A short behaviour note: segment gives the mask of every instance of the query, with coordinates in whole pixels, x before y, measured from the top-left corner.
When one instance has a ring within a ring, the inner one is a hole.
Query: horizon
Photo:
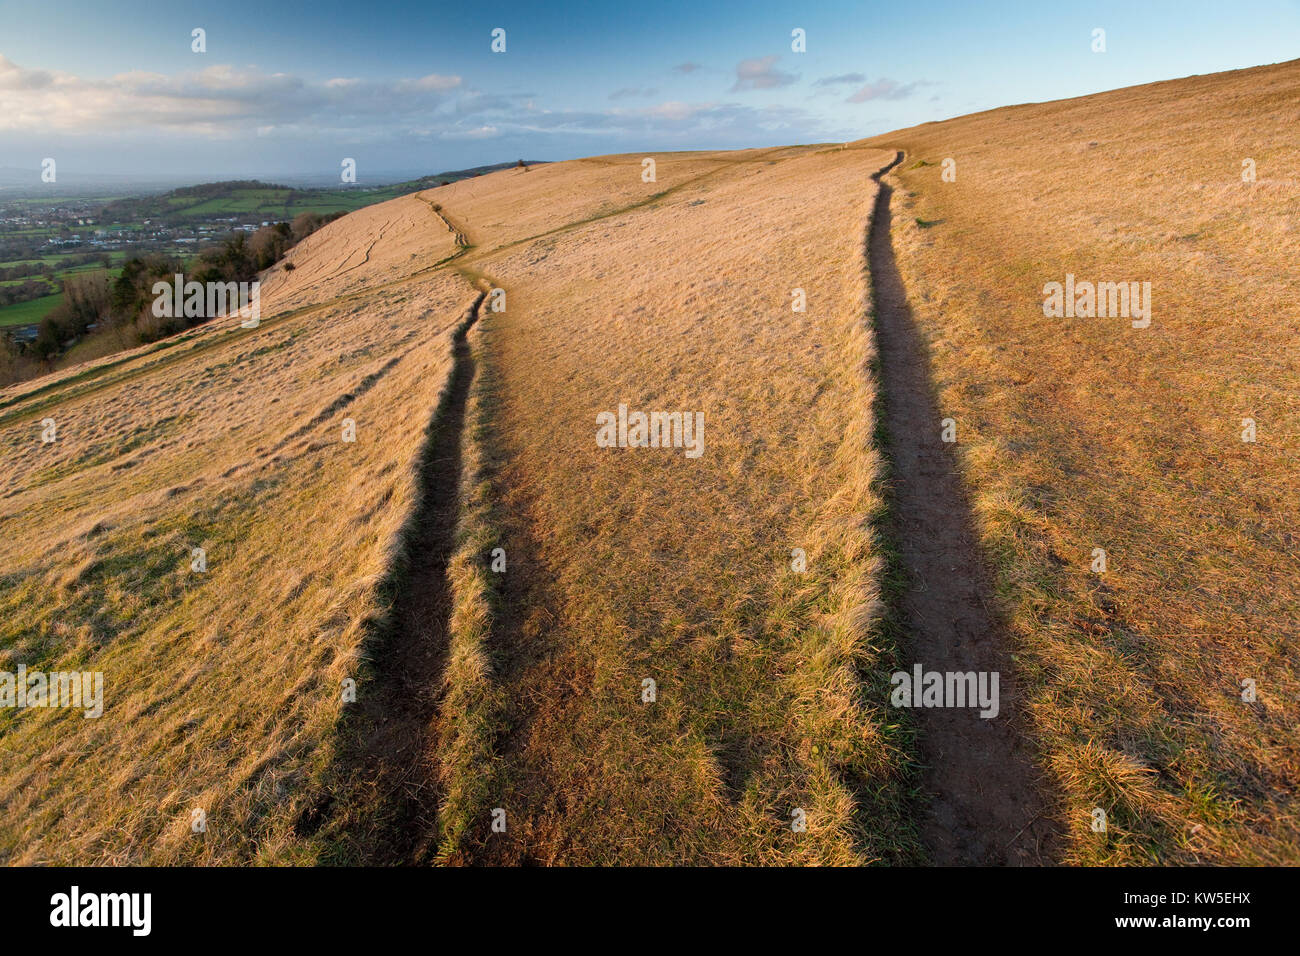
[[[648,13],[573,5],[542,11],[510,4],[433,8],[397,2],[371,4],[364,23],[356,23],[354,7],[334,0],[302,10],[265,10],[241,0],[218,12],[197,4],[140,3],[110,11],[83,0],[49,5],[17,0],[0,6],[8,30],[0,46],[0,130],[7,143],[0,164],[6,186],[20,186],[26,170],[38,186],[43,159],[56,158],[59,183],[72,188],[99,183],[194,183],[234,179],[338,181],[342,160],[354,158],[361,187],[514,160],[553,161],[614,153],[746,148],[852,140],[989,109],[1064,99],[1154,82],[1293,60],[1300,35],[1300,3],[1271,0],[1242,19],[1227,8],[1162,3],[1137,11],[1120,4],[1077,4],[1045,11],[1025,3],[1005,3],[996,14],[945,1],[927,19],[926,45],[906,12],[837,1],[793,13],[786,5],[721,3],[705,9],[673,0]],[[492,52],[493,29],[505,29],[505,52]],[[803,29],[805,53],[793,51],[795,28]],[[1094,52],[1096,29],[1104,30],[1104,52]]]
[[[401,170],[375,176],[366,182],[343,183],[336,177],[316,172],[284,172],[266,175],[230,175],[196,173],[158,174],[154,176],[107,175],[69,182],[62,176],[53,190],[49,184],[30,181],[30,170],[11,166],[0,166],[0,200],[7,198],[26,200],[38,199],[43,195],[55,198],[84,198],[99,195],[123,197],[126,190],[148,194],[176,191],[226,183],[250,183],[303,190],[367,191],[424,179],[435,179],[473,170],[489,172],[516,164],[517,158],[463,169]],[[550,162],[522,157],[528,166]]]

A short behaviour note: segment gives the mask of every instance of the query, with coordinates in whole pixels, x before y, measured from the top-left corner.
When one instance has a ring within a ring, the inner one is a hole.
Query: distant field
[[[22,326],[36,323],[62,302],[64,293],[60,291],[9,306],[0,307],[0,327]],[[101,272],[111,276],[117,274],[112,270],[105,269],[101,264],[93,263],[62,269],[57,268],[65,257],[49,257],[46,261],[57,269],[52,277],[34,276],[21,279],[0,281],[0,286],[21,284],[30,279],[41,280],[59,289],[58,283],[70,276]],[[126,257],[125,253],[117,253],[112,256],[115,265],[124,262]],[[4,262],[0,266],[18,264],[14,262]]]
[[[0,327],[21,326],[37,323],[48,312],[62,302],[63,296],[62,291],[50,295],[0,308]]]
[[[304,212],[323,214],[352,211],[408,194],[418,189],[436,187],[440,181],[455,182],[470,171],[428,177],[424,180],[373,187],[361,185],[334,189],[298,189],[271,185],[215,184],[180,190],[160,196],[116,200],[105,209],[105,218],[140,221],[153,218],[184,221],[233,216],[260,222],[267,219],[289,220]]]
[[[116,198],[120,198],[120,194],[107,195],[98,197],[92,196],[45,196],[7,197],[0,193],[0,204],[33,207],[43,207],[55,204],[108,202]]]

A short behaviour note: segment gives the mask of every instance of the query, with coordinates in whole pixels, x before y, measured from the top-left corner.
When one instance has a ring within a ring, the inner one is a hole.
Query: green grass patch
[[[0,328],[24,326],[38,323],[46,314],[61,303],[63,299],[63,292],[58,292],[50,295],[0,308]]]

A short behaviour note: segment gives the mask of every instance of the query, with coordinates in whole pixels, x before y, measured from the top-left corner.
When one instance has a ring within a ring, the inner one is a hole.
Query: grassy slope
[[[413,460],[450,366],[450,330],[471,292],[456,275],[437,271],[394,287],[390,267],[443,256],[450,248],[444,235],[424,228],[427,209],[409,198],[363,212],[355,228],[387,235],[372,248],[373,288],[352,282],[348,297],[278,319],[285,302],[303,298],[290,279],[266,299],[263,327],[245,333],[218,319],[176,363],[156,364],[146,349],[113,366],[124,378],[80,395],[73,375],[35,414],[58,422],[58,443],[41,445],[39,421],[20,400],[0,432],[4,510],[0,525],[0,667],[103,670],[106,704],[98,721],[61,711],[4,711],[0,729],[4,750],[24,756],[0,767],[0,857],[13,862],[228,862],[310,860],[315,850],[294,836],[292,824],[312,794],[308,783],[330,759],[343,677],[364,678],[363,639],[387,605],[378,589],[414,493]],[[354,233],[340,222],[323,231],[313,248],[325,271],[346,268]],[[190,572],[191,547],[207,549],[208,572]],[[207,833],[192,834],[189,815],[196,806],[207,812]],[[343,418],[356,421],[356,443],[341,443]]]
[[[1300,773],[1297,551],[1300,456],[1295,262],[1300,261],[1300,148],[1294,135],[1300,91],[1300,62],[1111,92],[1078,100],[1001,109],[866,140],[908,151],[895,196],[895,240],[917,318],[930,345],[941,409],[958,422],[959,452],[1033,693],[1034,728],[1071,807],[1072,859],[1082,862],[1293,862],[1300,858],[1296,794]],[[1079,279],[1151,281],[1155,314],[1150,329],[1135,329],[1123,318],[1044,318],[1042,286],[1070,272]],[[1105,836],[1088,828],[1094,806],[1111,815]],[[1107,550],[1109,570],[1092,574],[1093,548]],[[1257,421],[1258,443],[1240,440],[1245,417]],[[956,159],[957,182],[940,181],[943,159]],[[1242,159],[1257,162],[1258,182],[1242,182]],[[1258,701],[1242,702],[1241,681],[1257,681]]]
[[[449,333],[469,291],[448,269],[507,288],[510,306],[470,336],[482,370],[467,409],[451,650],[437,726],[445,860],[489,862],[846,862],[914,859],[907,819],[906,733],[880,705],[893,651],[879,625],[878,493],[861,248],[873,172],[899,146],[910,152],[895,197],[898,253],[934,363],[941,406],[958,421],[962,462],[1032,696],[1033,725],[1073,811],[1072,860],[1295,861],[1295,522],[1294,341],[1295,155],[1296,66],[1292,65],[977,115],[889,135],[842,152],[799,149],[660,156],[658,183],[640,182],[641,156],[605,157],[471,179],[431,194],[476,246],[461,255],[419,197],[365,210],[308,239],[265,286],[276,315],[252,334],[217,323],[154,346],[0,392],[2,663],[105,669],[109,710],[99,722],[61,713],[4,714],[3,747],[28,757],[0,770],[0,854],[21,861],[311,861],[323,848],[294,832],[334,754],[340,679],[365,670],[365,639],[387,607],[381,590],[416,492],[411,468],[449,367]],[[1043,319],[1041,285],[1065,274],[1153,282],[1157,317],[1146,331],[1118,319]],[[635,408],[705,410],[706,454],[595,448],[595,413],[623,402]],[[209,547],[209,573],[187,572],[192,545]],[[60,444],[39,445],[39,418],[59,421]],[[508,573],[484,571],[496,542],[508,549]],[[344,414],[358,421],[358,445],[336,443]],[[1111,813],[1104,837],[1086,829],[1095,805]],[[1258,444],[1239,442],[1241,417],[1261,422]],[[189,833],[192,807],[209,810],[208,835]],[[790,548],[808,549],[808,574],[789,571]],[[507,809],[508,834],[488,830],[490,808]],[[1087,570],[1096,546],[1111,554],[1105,576]],[[938,161],[957,158],[958,182],[940,183]],[[1260,182],[1240,183],[1243,157],[1258,160]],[[793,287],[809,291],[808,313],[789,312]],[[1260,701],[1241,703],[1239,681],[1257,679]],[[791,808],[808,810],[808,833],[790,832]],[[658,680],[657,703],[640,703],[641,680]]]
[[[438,267],[452,255],[451,235],[429,226],[428,204],[416,199],[370,210],[314,236],[294,251],[295,271],[276,270],[265,286],[270,319],[252,333],[219,322],[171,341],[8,390],[2,395],[6,511],[5,662],[105,670],[109,712],[96,722],[58,712],[13,714],[0,731],[11,748],[38,756],[0,777],[4,853],[12,860],[198,862],[310,860],[320,849],[293,825],[320,797],[317,782],[333,763],[341,677],[368,673],[361,660],[372,623],[382,619],[396,533],[416,494],[408,468],[446,373],[451,308],[466,286]],[[858,860],[896,853],[905,840],[878,844],[853,805],[860,792],[895,825],[897,785],[888,731],[860,699],[852,671],[865,653],[876,586],[866,517],[875,506],[869,420],[843,434],[853,407],[870,403],[859,249],[875,155],[856,153],[829,165],[819,156],[754,197],[743,180],[713,197],[712,219],[743,209],[752,231],[770,232],[783,190],[813,187],[819,168],[835,168],[844,188],[862,188],[860,201],[840,212],[839,251],[747,291],[746,303],[730,316],[735,347],[789,307],[787,285],[801,281],[819,306],[780,329],[794,343],[815,326],[817,341],[800,346],[805,367],[773,394],[766,386],[754,395],[802,447],[793,463],[800,487],[755,512],[745,538],[707,556],[710,571],[741,555],[741,567],[725,570],[726,590],[699,605],[716,622],[669,619],[671,658],[658,662],[668,695],[677,680],[705,695],[698,706],[669,698],[640,731],[609,723],[608,699],[579,718],[577,745],[594,732],[611,761],[643,744],[689,775],[665,791],[680,807],[685,835],[661,846],[669,858]],[[609,230],[635,224],[639,242],[665,226],[706,178],[763,175],[806,149],[660,158],[666,185],[641,184],[639,156],[575,163],[563,190],[547,168],[461,184],[463,209],[516,262],[559,240],[585,252]],[[487,797],[476,749],[490,739],[459,715],[497,717],[505,686],[474,663],[487,620],[478,544],[495,534],[474,448],[502,428],[500,379],[485,374],[470,406],[464,521],[457,560],[455,629],[443,743],[448,852],[481,839]],[[702,510],[733,490],[763,496],[736,459],[695,475]],[[607,650],[609,668],[639,667],[646,650],[621,641]],[[804,582],[787,573],[790,546],[808,547],[813,570]],[[499,212],[520,198],[511,191],[548,198],[508,224]],[[595,832],[589,850],[602,859],[620,858],[613,831]],[[491,336],[474,335],[486,369],[508,356]],[[791,800],[810,812],[808,835],[791,834],[786,818]],[[357,447],[336,443],[343,409],[360,423]],[[88,773],[131,797],[104,800],[81,786]],[[41,417],[60,423],[56,447],[37,443]],[[189,548],[208,548],[208,573],[188,572]],[[189,832],[192,808],[208,812],[207,835]],[[801,413],[827,419],[826,429],[800,430]],[[584,423],[571,438],[586,449],[592,426]],[[714,823],[728,832],[724,845],[710,847]],[[764,257],[794,253],[790,239]],[[456,266],[475,279],[482,263]]]
[[[497,626],[489,635],[467,614],[480,653],[466,669],[466,717],[487,732],[452,742],[446,765],[462,837],[454,860],[505,862],[848,862],[905,858],[912,848],[901,810],[900,730],[858,679],[859,672],[886,673],[890,653],[876,633],[879,564],[870,526],[876,498],[861,242],[874,191],[869,175],[890,157],[885,152],[794,149],[660,158],[657,184],[641,184],[639,155],[555,165],[489,193],[439,193],[444,210],[479,246],[464,262],[507,290],[508,310],[484,317],[484,347],[490,369],[492,481],[501,497],[495,518],[510,568],[500,576],[460,568],[481,593],[499,592]],[[623,402],[634,408],[705,411],[707,452],[697,460],[669,451],[596,449],[595,413]],[[545,207],[522,202],[516,191],[550,188],[549,176],[569,186],[559,195],[610,195],[608,204],[531,222]],[[506,808],[510,836],[492,835],[487,810]],[[659,699],[649,707],[639,700],[644,677],[657,680]],[[794,547],[809,551],[808,574],[789,570]],[[808,313],[790,311],[795,286],[809,295]],[[807,812],[808,832],[791,832],[790,812]],[[492,777],[484,783],[484,740],[490,744]]]

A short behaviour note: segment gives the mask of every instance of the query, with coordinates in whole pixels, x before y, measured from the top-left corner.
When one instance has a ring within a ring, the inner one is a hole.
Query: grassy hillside
[[[312,233],[264,276],[261,326],[225,319],[0,391],[0,668],[103,671],[105,715],[53,710],[0,711],[0,744],[25,758],[0,765],[0,860],[25,863],[855,864],[883,862],[1278,863],[1300,861],[1297,632],[1296,229],[1300,62],[976,114],[850,144],[676,154],[610,156],[494,172],[369,206]],[[890,707],[892,672],[939,661],[1002,668],[1005,694],[997,721]],[[1151,283],[1151,317],[1045,314],[1047,288],[1075,280]],[[699,430],[661,447],[607,446],[598,428],[618,409],[686,415]],[[293,200],[260,184],[244,191],[249,212]],[[178,208],[230,199],[195,193]]]
[[[521,202],[515,188],[473,193],[456,186],[438,196],[446,211],[478,246],[459,264],[507,291],[509,307],[484,319],[484,348],[493,373],[491,442],[500,460],[497,538],[512,563],[500,580],[499,618],[483,649],[501,706],[483,722],[496,730],[485,806],[509,808],[511,830],[504,836],[474,826],[454,858],[464,862],[855,862],[903,858],[911,851],[898,753],[902,731],[861,673],[883,674],[892,651],[879,632],[880,565],[869,522],[880,506],[871,429],[862,242],[875,187],[869,176],[891,157],[883,151],[821,151],[812,147],[658,158],[656,184],[640,183],[641,156],[621,156],[520,177],[518,189],[549,190],[546,178],[568,175],[566,194],[617,196],[624,209],[565,210],[564,219],[530,220],[548,207]],[[619,407],[704,413],[704,450],[694,459],[682,449],[598,448],[595,416]],[[538,238],[514,243],[498,226],[515,207],[530,211],[509,226]],[[484,771],[481,758],[448,770],[449,787]],[[795,548],[807,553],[807,571],[792,570]],[[807,815],[807,832],[790,829],[795,810]],[[807,311],[792,311],[795,288],[807,295]],[[641,700],[646,678],[656,682],[656,701]],[[783,196],[803,211],[791,222]],[[481,241],[496,235],[501,253]]]
[[[6,395],[0,425],[3,446],[0,601],[4,666],[104,672],[106,712],[96,721],[68,711],[3,711],[0,728],[7,749],[29,755],[0,772],[0,856],[10,862],[211,862],[300,860],[308,853],[293,836],[311,778],[324,771],[343,711],[343,678],[364,679],[363,638],[388,604],[381,587],[415,491],[414,458],[451,366],[451,333],[473,290],[442,271],[366,287],[289,310],[269,291],[259,329],[222,319],[170,341],[170,349],[145,348]],[[375,267],[451,251],[444,233],[423,229],[428,210],[407,198],[357,214],[357,228],[374,218],[387,238],[371,253]],[[338,222],[313,239],[323,270],[346,268],[353,233]],[[57,422],[57,441],[40,442],[43,419]],[[193,571],[194,547],[206,550],[206,572]],[[192,811],[206,812],[206,832],[192,832]],[[346,418],[355,422],[355,442],[343,441]]]
[[[856,685],[856,669],[885,651],[870,643],[880,584],[866,520],[877,505],[870,422],[852,410],[870,404],[861,248],[874,173],[887,154],[798,149],[660,157],[659,183],[643,183],[639,156],[501,173],[367,209],[311,236],[268,278],[261,330],[208,326],[167,343],[9,390],[0,405],[13,516],[6,519],[5,646],[11,662],[104,670],[111,704],[100,722],[56,714],[9,722],[2,732],[39,758],[4,778],[6,851],[12,860],[357,860],[425,845],[444,859],[634,859],[632,807],[662,818],[664,860],[865,861],[910,853],[901,801],[898,728]],[[679,270],[624,275],[625,303],[603,301],[606,283],[570,284],[571,270],[627,269],[631,249],[667,241],[658,231],[686,214],[743,222],[755,269],[740,300],[713,299],[711,329],[667,359],[664,402],[706,413],[708,458],[671,451],[647,472],[636,452],[598,452],[593,443],[595,405],[651,401],[617,351],[565,346],[625,335],[629,319],[651,336],[689,334],[699,319],[644,314],[645,303],[719,294],[707,227],[675,253],[700,271],[685,287]],[[500,461],[510,500],[529,504],[499,528],[500,503],[474,512],[475,482],[418,463],[416,437],[440,415],[460,297],[502,282],[511,302],[473,341],[481,374],[465,415],[464,461]],[[413,616],[404,603],[429,553],[415,552],[424,501],[449,503],[461,526],[446,622]],[[781,211],[763,198],[801,190],[838,224],[833,247],[775,229]],[[570,827],[553,794],[585,816],[601,801],[632,802],[567,853],[556,840]],[[530,355],[569,353],[593,397],[567,409],[564,363],[533,381]],[[131,800],[93,802],[74,784],[89,749],[103,778],[131,783]],[[385,728],[411,720],[398,703],[438,692],[431,734],[397,743]],[[756,381],[748,370],[752,335],[763,333],[800,362]],[[442,811],[423,845],[402,794],[424,781]],[[727,513],[688,550],[666,551],[665,528]],[[481,531],[505,546],[511,571],[487,580],[484,554],[464,544]],[[516,842],[489,845],[485,813],[503,803],[511,807]],[[648,618],[610,603],[611,585],[658,594]],[[421,644],[449,650],[393,669],[412,633],[433,627]],[[339,681],[356,673],[361,704],[350,717],[339,701]],[[576,679],[594,688],[552,715],[537,703],[570,693]],[[853,807],[867,797],[889,829],[869,828]],[[640,704],[642,680],[653,672],[663,689],[658,704]],[[562,468],[575,457],[589,476],[565,491]],[[601,759],[573,778],[565,768],[586,748]],[[648,789],[620,769],[630,758],[657,782]],[[345,413],[359,424],[356,446],[337,439]],[[37,441],[44,417],[60,423],[56,445]],[[189,571],[190,548],[208,549],[209,571]],[[208,836],[190,833],[189,812],[208,813]],[[810,574],[791,572],[793,548],[809,552]],[[809,312],[790,311],[795,285],[808,292]],[[530,745],[533,720],[545,718],[554,732]],[[557,509],[553,528],[532,524],[538,508]],[[557,438],[536,458],[537,427]],[[807,833],[790,829],[794,809],[808,814]],[[521,419],[535,389],[554,392]],[[780,497],[764,491],[775,476],[791,482]],[[552,609],[569,622],[560,629],[537,616]],[[559,267],[543,275],[528,265],[552,257]],[[767,456],[751,448],[772,427]],[[232,713],[217,700],[255,701]],[[665,592],[663,574],[688,575]],[[674,487],[689,510],[673,515]],[[523,602],[536,589],[548,610]],[[512,650],[503,633],[527,637]]]
[[[1070,809],[1071,859],[1091,863],[1291,861],[1300,860],[1297,634],[1300,628],[1296,527],[1300,522],[1300,399],[1296,394],[1300,233],[1300,146],[1292,132],[1300,113],[1300,61],[1276,66],[1143,86],[1073,100],[1001,109],[877,137],[866,144],[906,150],[894,199],[895,240],[916,319],[929,348],[939,407],[957,422],[957,450],[1022,665],[1032,680],[1033,731]],[[1076,280],[1151,282],[1153,310],[1146,329],[1123,317],[1044,317],[1044,285]],[[1089,829],[1094,806],[1110,814],[1105,835]],[[1243,702],[1243,680],[1255,681],[1256,700]],[[1104,574],[1092,570],[1099,547],[1107,552]],[[943,181],[944,161],[955,160],[956,181]],[[1256,180],[1242,181],[1246,159],[1254,160]],[[1249,419],[1255,423],[1257,441],[1242,441]]]

